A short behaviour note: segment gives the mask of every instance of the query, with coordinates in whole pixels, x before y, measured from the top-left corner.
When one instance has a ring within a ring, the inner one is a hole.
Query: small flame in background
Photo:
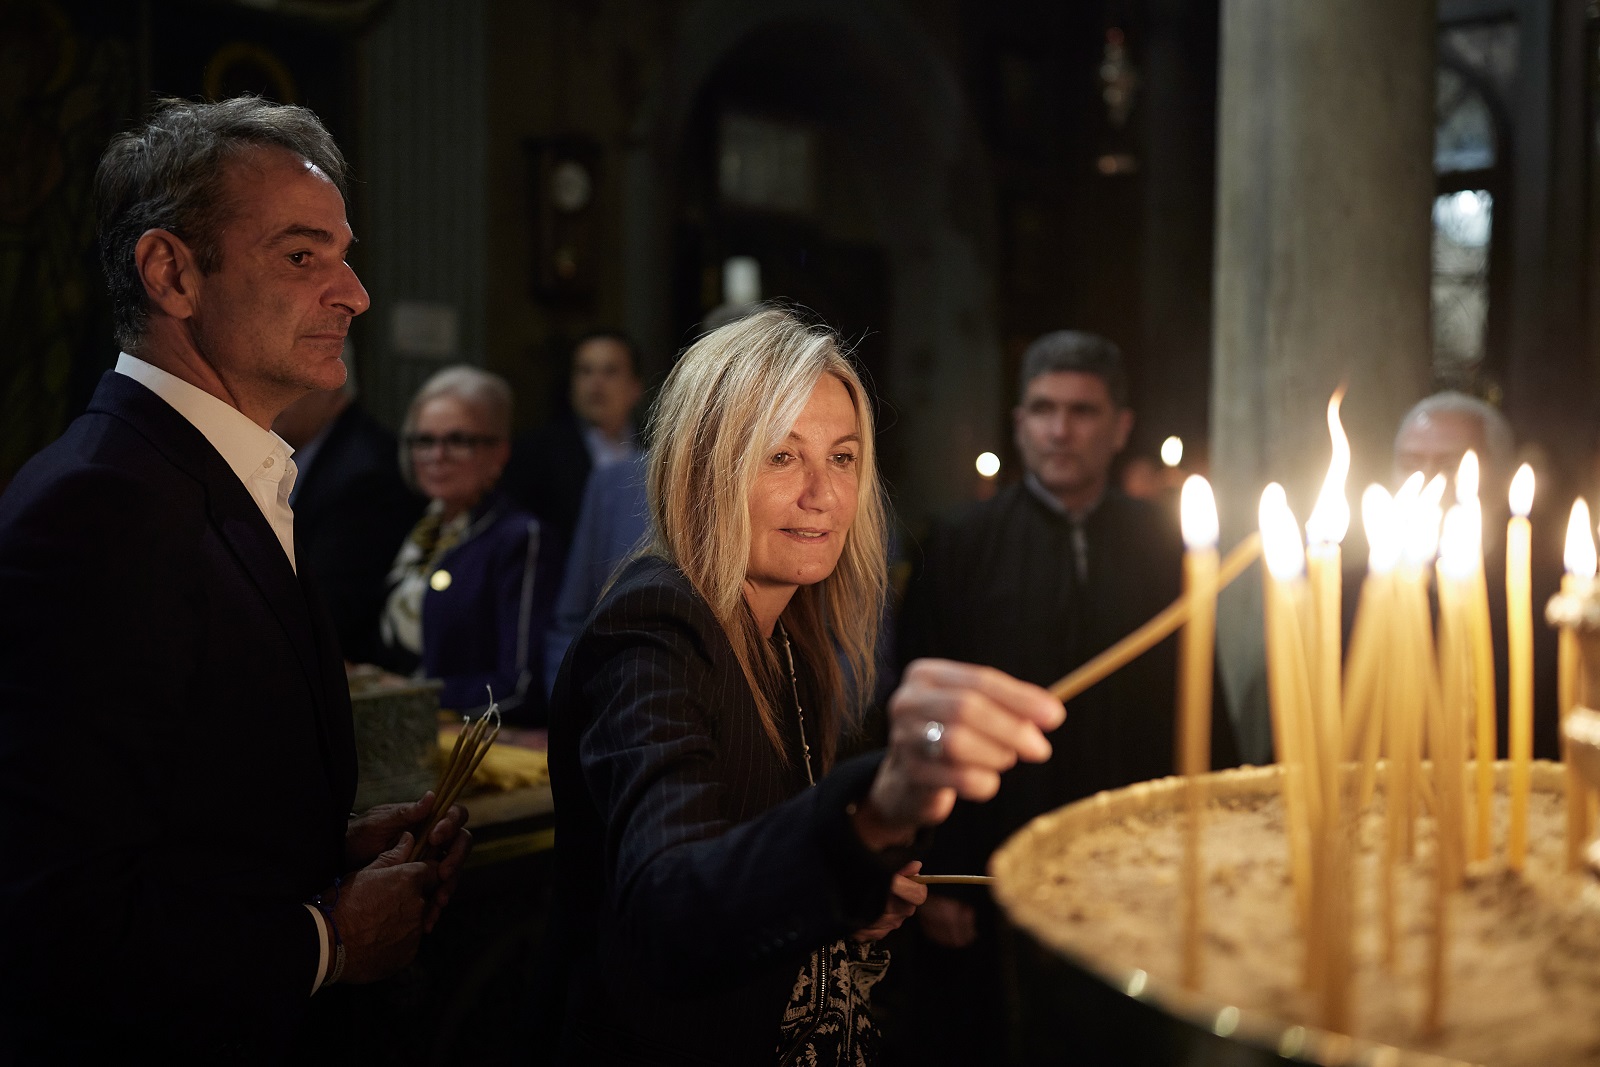
[[[1168,436],[1163,442],[1160,448],[1160,457],[1165,467],[1176,468],[1182,461],[1184,450],[1183,440],[1176,436]]]

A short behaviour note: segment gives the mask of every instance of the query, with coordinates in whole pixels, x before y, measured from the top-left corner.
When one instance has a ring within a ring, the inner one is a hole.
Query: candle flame
[[[1509,494],[1510,509],[1514,515],[1525,519],[1530,513],[1534,494],[1535,483],[1534,474],[1530,465],[1524,462],[1518,469],[1511,483]]]
[[[1362,496],[1362,510],[1363,524],[1369,545],[1369,570],[1379,574],[1391,572],[1400,560],[1402,543],[1398,528],[1396,502],[1382,486],[1373,484],[1367,487]]]
[[[1297,579],[1305,573],[1305,553],[1297,521],[1287,501],[1286,493],[1281,485],[1275,482],[1270,484],[1263,490],[1259,507],[1259,522],[1266,565],[1273,578],[1281,582]]]
[[[1413,489],[1413,480],[1409,479],[1397,497],[1397,508],[1403,542],[1403,559],[1412,568],[1425,568],[1432,562],[1438,550],[1441,516],[1440,504],[1444,489],[1444,477],[1438,474],[1425,488],[1420,485],[1421,475],[1413,475],[1417,488]]]
[[[1331,397],[1327,409],[1327,419],[1332,445],[1332,456],[1323,487],[1306,525],[1308,537],[1314,542],[1329,544],[1340,544],[1347,533],[1351,516],[1345,488],[1351,461],[1351,448],[1339,418],[1339,409],[1344,393],[1342,385]]]
[[[1446,480],[1444,474],[1438,474],[1423,487],[1420,498],[1424,504],[1437,508],[1441,506],[1446,486]]]
[[[1586,500],[1579,498],[1574,502],[1569,520],[1564,552],[1564,559],[1566,572],[1578,578],[1594,579],[1597,569],[1597,553],[1594,538],[1590,531],[1590,513]]]
[[[1480,482],[1480,462],[1474,450],[1468,449],[1463,455],[1456,477],[1456,497],[1459,504],[1466,504],[1475,501],[1478,495]]]
[[[1469,505],[1456,504],[1444,514],[1442,531],[1439,536],[1439,566],[1442,574],[1450,578],[1463,581],[1472,577],[1481,561],[1481,523],[1477,509]]]
[[[1397,505],[1404,502],[1406,506],[1420,496],[1424,485],[1424,476],[1422,472],[1418,471],[1412,473],[1405,481],[1395,497]]]
[[[1184,451],[1184,447],[1181,438],[1174,436],[1169,436],[1163,442],[1160,448],[1160,457],[1165,466],[1175,468],[1181,463]]]
[[[1199,475],[1192,475],[1183,483],[1180,499],[1180,514],[1182,534],[1185,545],[1191,550],[1211,548],[1217,544],[1219,533],[1219,521],[1213,492],[1207,480]]]

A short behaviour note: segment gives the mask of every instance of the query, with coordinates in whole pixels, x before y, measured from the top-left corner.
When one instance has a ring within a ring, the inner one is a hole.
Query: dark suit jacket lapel
[[[204,485],[212,522],[277,617],[292,644],[315,705],[326,752],[332,750],[326,721],[330,714],[325,678],[305,594],[272,528],[240,480],[203,434],[157,395],[129,377],[111,371],[105,375],[88,408],[120,417],[140,432],[174,464]]]

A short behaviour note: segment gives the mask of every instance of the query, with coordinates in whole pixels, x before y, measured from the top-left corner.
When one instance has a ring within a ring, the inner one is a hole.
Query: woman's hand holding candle
[[[858,834],[868,847],[879,849],[908,840],[919,828],[939,824],[947,817],[957,798],[978,801],[990,799],[999,788],[1001,774],[1019,761],[1044,762],[1052,752],[1044,734],[1062,724],[1066,709],[1043,689],[994,669],[949,660],[914,660],[889,702],[890,744],[865,801],[856,807],[853,818]]]

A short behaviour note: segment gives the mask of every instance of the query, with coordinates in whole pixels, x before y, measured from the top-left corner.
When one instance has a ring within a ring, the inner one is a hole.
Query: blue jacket
[[[490,689],[504,714],[524,724],[543,723],[546,702],[542,668],[543,636],[549,624],[556,583],[541,552],[539,521],[498,494],[491,494],[474,512],[466,534],[440,560],[435,570],[450,575],[448,584],[432,578],[422,604],[422,673],[443,683],[440,699],[442,707],[466,710],[487,704]]]

